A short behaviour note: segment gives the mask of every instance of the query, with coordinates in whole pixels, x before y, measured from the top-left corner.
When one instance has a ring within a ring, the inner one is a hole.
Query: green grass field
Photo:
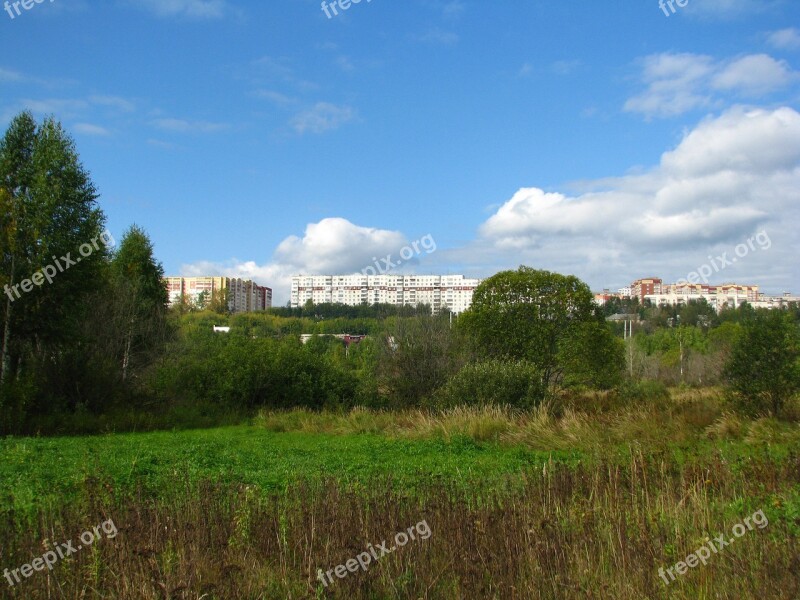
[[[667,404],[620,407],[564,407],[554,412],[518,413],[492,409],[455,410],[444,413],[378,413],[362,410],[339,414],[302,411],[263,413],[249,424],[212,429],[49,438],[7,438],[0,441],[0,534],[3,540],[0,568],[12,568],[30,561],[58,541],[74,539],[91,525],[113,518],[120,534],[59,563],[52,572],[36,573],[16,586],[0,586],[2,598],[373,598],[800,598],[800,427],[795,423],[737,417],[727,413],[715,394],[675,394]],[[326,587],[317,580],[317,569],[329,569],[425,518],[433,535]],[[666,586],[657,574],[759,509],[770,525],[747,533],[711,561]]]
[[[294,432],[274,433],[259,427],[244,425],[216,429],[77,437],[39,438],[8,438],[0,441],[0,479],[3,483],[0,510],[13,509],[18,516],[33,516],[42,508],[49,508],[80,497],[87,479],[95,479],[110,485],[120,494],[131,493],[139,487],[156,499],[173,493],[175,481],[193,484],[206,480],[225,485],[253,485],[265,491],[279,490],[299,480],[317,481],[331,479],[344,483],[363,482],[391,476],[397,485],[412,489],[434,480],[492,487],[513,481],[513,477],[532,466],[540,466],[549,460],[576,461],[581,454],[574,452],[546,452],[474,442],[465,436],[446,443],[443,439],[403,440],[368,434],[343,435]]]

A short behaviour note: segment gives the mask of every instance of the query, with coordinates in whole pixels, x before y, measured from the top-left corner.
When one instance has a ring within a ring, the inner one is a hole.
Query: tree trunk
[[[122,377],[123,383],[127,378],[127,372],[130,359],[130,354],[132,342],[133,330],[133,319],[131,322],[128,332],[125,344],[125,348],[124,352],[122,370]]]
[[[2,347],[0,350],[0,386],[5,382],[10,363],[9,349],[11,333],[10,327],[12,314],[12,300],[9,295],[6,302],[6,307]],[[15,255],[12,253],[11,274],[9,288],[12,288],[14,284],[15,266]]]
[[[130,289],[130,293],[126,299],[127,304],[126,317],[129,317],[126,332],[122,368],[122,380],[124,383],[127,379],[134,331],[134,327],[136,323],[136,309],[138,298],[138,286],[134,285]],[[127,284],[121,287],[127,291]]]

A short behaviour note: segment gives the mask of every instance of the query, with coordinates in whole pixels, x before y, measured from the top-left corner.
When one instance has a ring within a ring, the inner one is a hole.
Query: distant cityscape
[[[342,304],[351,306],[381,304],[400,306],[429,305],[434,315],[445,309],[455,314],[465,312],[471,305],[474,292],[482,280],[458,275],[297,275],[292,278],[289,306],[299,308],[310,302],[314,304]],[[679,306],[694,301],[704,300],[718,312],[726,308],[738,308],[745,302],[756,308],[784,308],[790,303],[800,303],[800,297],[787,292],[779,296],[769,296],[760,292],[759,286],[728,283],[717,285],[685,282],[665,283],[658,277],[638,279],[615,292],[606,289],[594,295],[595,302],[602,306],[614,299],[638,299],[643,305],[646,301],[655,306]],[[227,295],[228,309],[234,313],[263,311],[272,307],[273,289],[243,279],[218,276],[184,277],[165,277],[170,305],[185,304],[206,307],[223,292]]]
[[[595,302],[602,306],[614,298],[624,299],[637,298],[641,304],[648,300],[653,306],[679,306],[694,301],[704,300],[718,312],[726,308],[737,308],[744,303],[750,304],[755,308],[782,308],[793,302],[800,302],[800,297],[787,292],[780,296],[768,296],[760,292],[759,285],[743,285],[735,283],[728,283],[717,285],[684,282],[665,284],[662,279],[653,277],[635,280],[630,286],[619,289],[615,294],[608,290],[595,294]]]

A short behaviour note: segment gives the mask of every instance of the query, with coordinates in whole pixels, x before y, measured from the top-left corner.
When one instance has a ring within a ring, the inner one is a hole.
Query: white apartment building
[[[397,306],[425,304],[430,305],[435,314],[445,308],[455,313],[461,313],[470,307],[475,288],[480,284],[480,280],[465,278],[461,275],[378,275],[372,276],[355,274],[353,275],[318,275],[314,276],[300,275],[292,277],[291,300],[291,307],[300,307],[310,300],[315,304],[328,303],[336,303],[351,305],[385,303]]]
[[[645,295],[645,299],[650,300],[654,305],[663,306],[677,306],[704,299],[718,312],[725,308],[737,308],[744,303],[755,305],[760,299],[759,286],[755,285],[747,285],[729,284],[715,285],[683,283],[684,284],[663,284],[659,293]]]
[[[257,285],[253,281],[224,277],[165,277],[165,282],[168,292],[170,306],[184,302],[198,303],[201,295],[205,294],[206,301],[209,302],[220,293],[227,290],[228,306],[232,313],[262,311],[272,307],[272,288]]]
[[[757,301],[750,303],[755,308],[780,309],[784,309],[788,308],[790,304],[800,305],[800,296],[793,295],[789,292],[784,292],[782,296],[767,296],[761,293]]]

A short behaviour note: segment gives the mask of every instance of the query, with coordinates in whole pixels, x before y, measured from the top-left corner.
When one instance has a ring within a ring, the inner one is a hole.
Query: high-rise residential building
[[[661,294],[662,279],[658,278],[645,278],[643,279],[639,279],[633,282],[630,287],[630,297],[634,297],[639,298],[639,302],[643,302],[646,295]]]
[[[744,303],[755,304],[760,300],[761,296],[758,285],[742,285],[731,283],[716,285],[682,282],[673,284],[662,284],[659,291],[645,295],[645,299],[650,300],[653,304],[661,306],[675,306],[687,304],[691,301],[705,300],[718,311],[724,308],[737,308]]]
[[[355,274],[353,275],[297,275],[292,278],[291,299],[291,306],[300,307],[310,300],[313,304],[334,303],[350,305],[385,303],[398,306],[426,304],[430,306],[435,314],[446,308],[454,313],[461,313],[471,306],[473,292],[481,282],[477,279],[468,279],[461,275],[369,275]]]
[[[267,287],[257,285],[253,281],[234,278],[210,276],[206,277],[169,277],[165,278],[170,305],[186,302],[198,303],[203,295],[208,304],[221,293],[227,293],[228,307],[230,311],[236,313],[262,311],[272,307],[272,290]]]

